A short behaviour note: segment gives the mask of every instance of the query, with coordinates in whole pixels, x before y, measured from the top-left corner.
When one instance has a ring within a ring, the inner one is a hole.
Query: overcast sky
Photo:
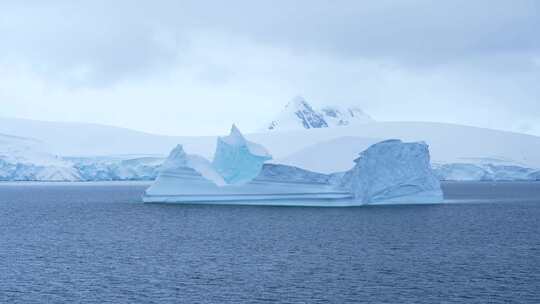
[[[93,0],[84,1],[0,0],[0,115],[46,120],[97,122],[151,132],[175,135],[224,133],[234,121],[245,131],[255,131],[268,121],[295,95],[302,95],[315,105],[357,105],[379,121],[440,121],[494,128],[540,135],[540,0],[451,0],[443,1],[403,0],[344,1],[302,0],[153,1]]]

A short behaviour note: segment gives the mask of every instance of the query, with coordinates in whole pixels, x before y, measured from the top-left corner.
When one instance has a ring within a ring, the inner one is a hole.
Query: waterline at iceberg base
[[[180,144],[171,153],[163,165],[155,182],[145,193],[143,201],[147,203],[223,204],[290,206],[321,206],[330,207],[387,204],[434,204],[443,202],[443,195],[439,181],[431,168],[428,145],[422,142],[406,143],[399,140],[388,140],[373,145],[359,155],[352,170],[343,173],[322,174],[287,165],[267,163],[272,158],[269,152],[262,146],[246,140],[239,130],[233,125],[230,135],[218,138],[216,152],[212,162],[200,156],[187,154]]]

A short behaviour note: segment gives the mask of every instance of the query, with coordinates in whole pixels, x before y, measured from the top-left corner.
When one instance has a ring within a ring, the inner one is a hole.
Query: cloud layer
[[[316,104],[332,104],[359,105],[378,120],[415,120],[452,122],[524,132],[540,135],[540,34],[540,4],[536,1],[455,1],[439,2],[418,0],[402,1],[188,1],[54,1],[5,1],[0,4],[0,102],[4,110],[2,115],[52,120],[70,120],[106,123],[166,134],[210,134],[224,131],[233,120],[245,129],[255,130],[273,116],[291,96],[302,94]]]

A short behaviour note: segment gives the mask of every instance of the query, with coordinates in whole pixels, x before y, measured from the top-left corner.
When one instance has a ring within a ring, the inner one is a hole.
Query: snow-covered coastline
[[[65,157],[48,152],[43,143],[32,139],[4,135],[0,135],[0,181],[68,181],[72,182],[95,181],[104,181],[155,180],[166,156],[154,155],[85,156]],[[454,154],[450,157],[440,157],[440,154],[432,154],[432,165],[436,175],[440,180],[449,181],[540,181],[540,168],[530,165],[536,163],[528,160],[516,161],[507,157],[478,157],[479,153],[466,153],[465,148],[462,154]],[[380,140],[376,138],[366,138],[350,136],[343,136],[327,141],[323,140],[318,143],[296,151],[291,152],[288,156],[280,157],[270,162],[297,167],[326,174],[345,171],[354,165],[353,161],[359,153]],[[246,138],[254,139],[261,138],[279,151],[284,138],[275,138],[270,141],[268,137],[247,134]],[[308,130],[300,132],[307,132],[304,137],[296,137],[295,132],[286,146],[293,146],[300,141],[308,139],[321,130]],[[522,154],[535,147],[533,142],[530,147],[520,146]],[[206,152],[208,148],[203,149],[199,147],[195,152]],[[192,151],[192,145],[186,144],[185,147]],[[347,127],[340,127],[340,130],[348,131]],[[430,143],[430,151],[434,147]],[[215,147],[215,145],[207,145],[207,147]],[[211,153],[203,153],[204,157]],[[441,147],[435,143],[435,148]],[[284,155],[283,151],[277,155]],[[462,155],[468,157],[456,157]],[[286,134],[281,137],[287,138]],[[274,154],[273,149],[269,149]]]
[[[246,139],[264,145],[273,155],[272,163],[287,165],[325,174],[347,171],[353,166],[358,153],[379,142],[393,137],[408,142],[424,141],[429,145],[433,168],[439,180],[474,181],[540,181],[540,137],[524,134],[449,124],[425,122],[377,122],[357,107],[341,108],[325,106],[318,110],[299,96],[289,103],[275,118],[274,128],[259,133],[245,134]],[[0,117],[0,142],[0,181],[96,181],[155,180],[168,152],[180,142],[187,151],[210,159],[216,149],[218,136],[161,136],[116,127],[90,124],[46,122]]]

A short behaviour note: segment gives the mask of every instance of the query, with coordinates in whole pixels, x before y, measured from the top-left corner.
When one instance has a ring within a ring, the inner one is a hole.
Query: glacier
[[[68,162],[56,155],[46,152],[41,142],[33,139],[1,134],[0,135],[0,181],[40,181],[44,180],[53,181],[79,181],[80,177],[76,169]]]
[[[525,167],[521,165],[513,164],[474,163],[434,163],[433,166],[436,176],[443,181],[536,181],[540,180],[540,170],[538,169]]]
[[[362,153],[351,170],[345,173],[323,174],[288,165],[264,163],[272,158],[264,147],[246,140],[238,129],[233,125],[230,135],[218,138],[214,160],[210,162],[201,156],[186,154],[181,144],[172,150],[153,185],[148,189],[143,197],[143,201],[149,203],[197,203],[275,205],[318,206],[352,206],[388,203],[441,203],[443,198],[439,182],[431,169],[428,145],[424,143],[404,143],[398,140],[385,141],[372,146]]]
[[[164,159],[160,157],[134,157],[130,156],[116,157],[61,157],[50,152],[42,142],[34,139],[0,134],[0,181],[68,181],[72,182],[87,181],[139,180],[153,180],[157,177],[159,169]]]
[[[155,179],[164,160],[164,157],[157,157],[145,156],[141,157],[125,156],[110,156],[108,157],[66,157],[65,160],[70,162],[75,170],[77,170],[82,181],[121,181],[138,180],[142,181],[146,180],[150,181]]]

